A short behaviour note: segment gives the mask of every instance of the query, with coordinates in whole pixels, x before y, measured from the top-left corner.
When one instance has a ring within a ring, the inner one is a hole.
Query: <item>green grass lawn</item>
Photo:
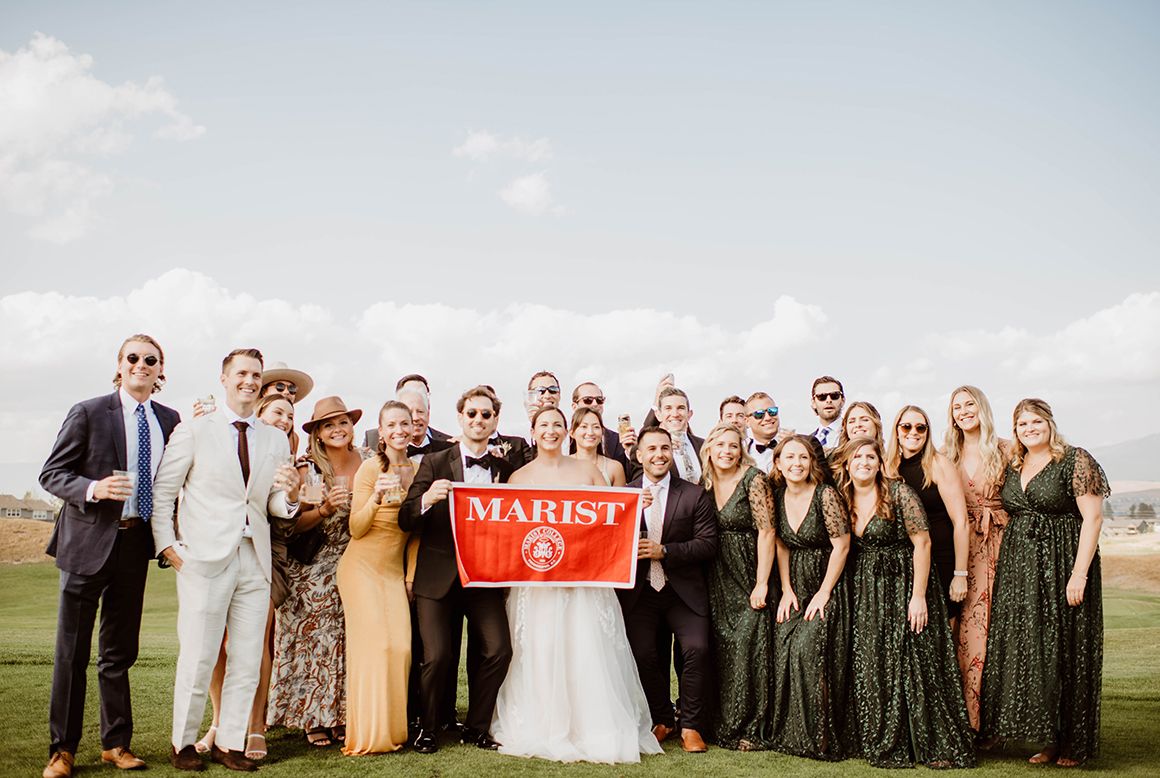
[[[345,758],[334,748],[319,752],[309,748],[299,734],[274,729],[270,734],[270,756],[260,771],[270,776],[345,775],[418,775],[482,777],[493,774],[594,775],[669,775],[678,771],[709,776],[771,775],[883,775],[858,760],[829,765],[770,753],[739,753],[713,748],[705,755],[685,755],[673,741],[666,743],[666,755],[646,758],[641,765],[616,766],[566,765],[502,756],[463,746],[445,747],[432,757],[408,752],[381,756]],[[47,758],[47,716],[56,615],[57,570],[49,564],[0,566],[0,730],[0,777],[39,774]],[[1105,603],[1106,639],[1103,697],[1102,757],[1084,768],[1084,772],[1160,775],[1160,597],[1108,590]],[[133,750],[150,764],[150,774],[177,774],[168,765],[171,695],[176,647],[175,624],[176,596],[172,573],[151,568],[139,659],[132,675],[136,729]],[[77,763],[81,774],[113,774],[99,762],[98,713],[95,672],[91,667],[84,736]],[[1023,761],[1030,751],[1014,746],[1002,753],[984,756],[975,774],[1003,774],[1059,768],[1033,768]],[[225,767],[211,766],[213,773],[225,775]]]

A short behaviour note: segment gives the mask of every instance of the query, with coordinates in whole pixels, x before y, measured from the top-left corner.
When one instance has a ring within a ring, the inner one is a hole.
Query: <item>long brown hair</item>
[[[899,468],[901,460],[901,447],[899,443],[898,428],[902,418],[905,414],[912,411],[921,415],[927,428],[925,441],[920,453],[923,476],[923,488],[929,487],[934,481],[934,468],[937,452],[933,444],[933,430],[931,426],[929,417],[923,409],[914,405],[906,405],[899,411],[894,420],[890,437],[887,446],[886,460],[884,466],[887,476],[894,478],[899,478]]]
[[[844,445],[849,439],[846,430],[846,426],[847,420],[851,413],[860,408],[866,411],[872,418],[877,428],[877,436],[881,441],[882,435],[882,420],[879,412],[874,405],[866,401],[857,401],[850,404],[842,414],[837,446]]]
[[[603,446],[603,435],[604,427],[601,412],[593,407],[580,405],[574,412],[568,427],[569,433],[569,451],[578,451],[578,445],[570,433],[577,428],[589,414],[594,415],[601,427],[602,432],[601,437],[596,446],[596,454],[599,457],[604,455]],[[535,415],[538,416],[539,412]]]
[[[410,420],[411,416],[411,410],[407,405],[397,400],[388,400],[381,408],[378,414],[378,426],[381,427],[383,415],[389,410],[402,410]],[[378,440],[376,454],[382,472],[387,472],[391,464],[388,459],[386,453],[386,446],[384,438],[380,433]]]
[[[1051,453],[1051,458],[1057,462],[1064,456],[1066,449],[1066,442],[1058,430],[1051,407],[1046,401],[1036,398],[1025,398],[1018,403],[1013,411],[1012,422],[1013,443],[1012,452],[1012,465],[1017,470],[1021,468],[1027,452],[1026,448],[1019,439],[1017,432],[1017,422],[1020,415],[1024,412],[1030,412],[1042,418],[1047,422],[1049,429],[1048,445]]]
[[[786,483],[784,476],[778,468],[778,462],[782,452],[787,444],[796,442],[806,450],[810,457],[809,476],[808,482],[812,485],[818,485],[825,482],[825,468],[815,455],[815,451],[810,437],[798,433],[785,438],[776,445],[773,454],[773,466],[771,470],[770,477],[776,487],[785,487]]]
[[[879,470],[875,477],[875,488],[877,499],[874,514],[886,520],[893,520],[894,514],[893,503],[890,492],[890,483],[892,479],[885,472],[883,452],[880,441],[860,435],[850,440],[831,455],[831,463],[835,479],[836,488],[844,499],[850,512],[853,524],[857,521],[854,498],[854,484],[849,472],[849,465],[855,454],[864,447],[869,446],[873,448],[880,461]]]

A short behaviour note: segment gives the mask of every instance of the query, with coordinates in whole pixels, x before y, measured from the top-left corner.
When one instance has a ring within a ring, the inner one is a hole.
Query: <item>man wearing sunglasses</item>
[[[832,376],[821,376],[814,380],[811,392],[811,406],[818,418],[819,425],[812,434],[827,456],[837,446],[840,430],[840,420],[845,398],[842,383]]]
[[[745,444],[747,450],[759,468],[768,476],[773,466],[773,452],[777,444],[780,427],[779,407],[769,394],[760,391],[752,394],[745,402],[746,420],[749,436]]]
[[[463,618],[466,614],[469,632],[481,639],[468,642],[468,668],[469,703],[461,740],[483,749],[499,748],[489,733],[498,691],[506,675],[512,652],[502,589],[464,587],[460,584],[448,500],[451,483],[505,483],[513,470],[508,461],[489,452],[489,443],[498,424],[501,403],[489,387],[479,386],[465,392],[456,403],[462,433],[458,442],[449,448],[424,456],[398,515],[401,530],[422,534],[413,587],[424,656],[420,669],[421,729],[412,744],[418,753],[433,753],[439,749],[436,737],[446,705],[447,685],[451,683],[463,632]]]
[[[600,387],[592,382],[586,382],[578,385],[572,393],[572,409],[573,413],[582,408],[591,408],[600,413],[604,429],[602,445],[602,451],[603,455],[620,463],[627,474],[630,470],[629,463],[616,426],[610,427],[608,418],[605,414],[606,399]],[[568,445],[568,453],[572,453],[574,449],[573,441],[569,440]]]
[[[164,384],[162,349],[149,335],[137,334],[127,339],[118,351],[113,393],[77,403],[69,412],[40,475],[41,486],[64,502],[47,549],[60,570],[60,599],[49,716],[51,760],[42,774],[48,778],[68,778],[82,731],[88,663],[94,622],[100,602],[100,655],[97,673],[100,693],[102,760],[123,769],[142,769],[146,764],[129,750],[133,727],[128,672],[136,660],[148,561],[154,557],[154,542],[148,523],[153,513],[153,484],[163,450],[180,418],[177,412],[150,399]]]

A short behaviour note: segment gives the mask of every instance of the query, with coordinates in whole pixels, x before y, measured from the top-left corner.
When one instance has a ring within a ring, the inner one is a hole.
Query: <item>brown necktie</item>
[[[248,422],[239,420],[232,424],[238,429],[238,454],[244,483],[248,485],[248,480],[250,473],[250,466],[247,436]]]

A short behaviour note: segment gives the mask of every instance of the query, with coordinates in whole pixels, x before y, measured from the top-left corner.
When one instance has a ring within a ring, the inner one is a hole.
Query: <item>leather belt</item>
[[[120,530],[124,530],[140,526],[145,522],[139,517],[132,517],[119,520],[118,526]]]

